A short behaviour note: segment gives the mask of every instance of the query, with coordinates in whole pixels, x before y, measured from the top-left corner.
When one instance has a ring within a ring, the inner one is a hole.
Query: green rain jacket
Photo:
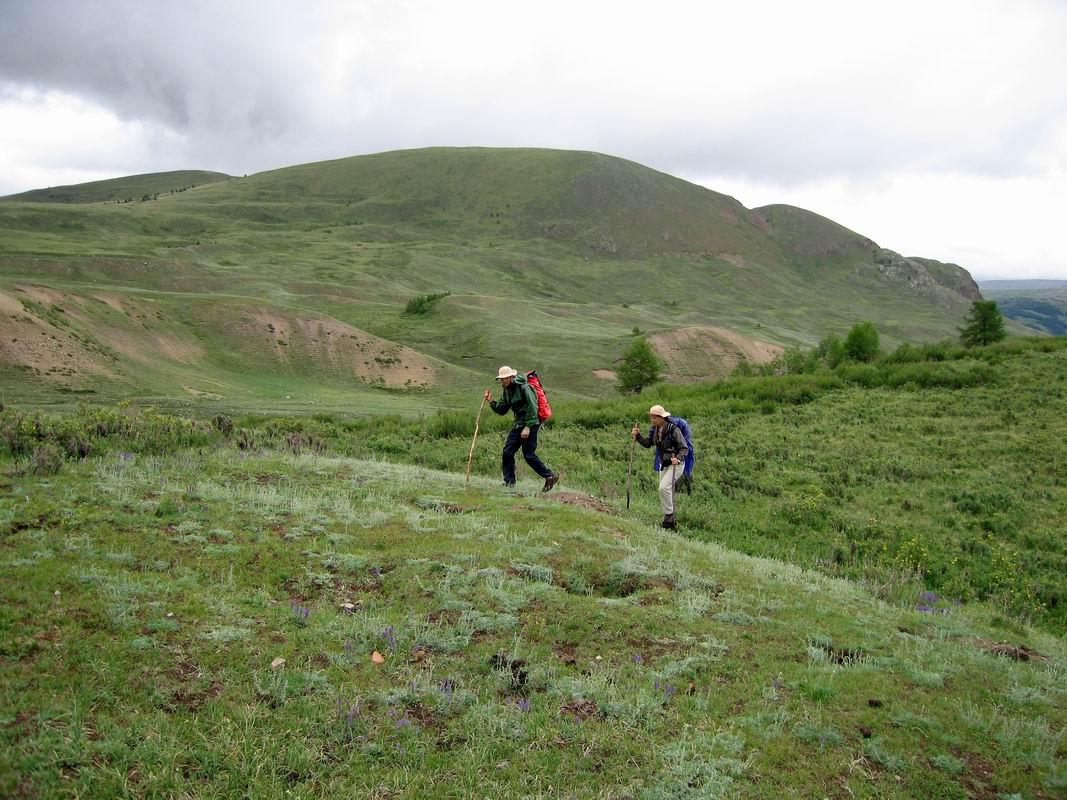
[[[510,410],[514,412],[515,420],[513,428],[532,427],[540,424],[537,412],[537,399],[533,388],[529,386],[525,378],[515,375],[511,384],[503,390],[502,399],[489,401],[493,411],[500,415],[504,415]]]

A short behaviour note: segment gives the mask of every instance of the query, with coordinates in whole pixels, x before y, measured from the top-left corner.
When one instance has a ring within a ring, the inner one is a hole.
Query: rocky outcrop
[[[958,307],[982,298],[979,288],[969,273],[961,267],[928,259],[902,256],[894,251],[878,247],[873,251],[873,261],[884,281],[905,287],[910,291],[928,298],[946,308]]]

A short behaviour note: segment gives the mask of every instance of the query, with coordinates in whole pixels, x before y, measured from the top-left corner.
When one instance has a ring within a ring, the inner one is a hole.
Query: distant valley
[[[1067,281],[1047,280],[993,280],[981,282],[980,287],[986,298],[995,300],[1004,315],[1020,324],[1057,336],[1067,334]]]

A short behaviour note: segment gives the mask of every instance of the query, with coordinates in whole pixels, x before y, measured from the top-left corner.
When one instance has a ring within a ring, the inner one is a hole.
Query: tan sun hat
[[[506,377],[513,377],[517,375],[517,371],[509,366],[500,366],[496,380],[501,380]]]
[[[665,418],[669,417],[670,413],[664,409],[661,405],[655,405],[650,408],[648,413],[651,415],[658,416]]]

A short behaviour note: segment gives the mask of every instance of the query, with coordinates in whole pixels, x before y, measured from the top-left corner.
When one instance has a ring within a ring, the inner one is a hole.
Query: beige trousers
[[[659,491],[661,502],[662,511],[665,516],[674,513],[674,490],[676,484],[684,474],[684,465],[680,464],[676,465],[669,464],[661,470],[660,476]]]

